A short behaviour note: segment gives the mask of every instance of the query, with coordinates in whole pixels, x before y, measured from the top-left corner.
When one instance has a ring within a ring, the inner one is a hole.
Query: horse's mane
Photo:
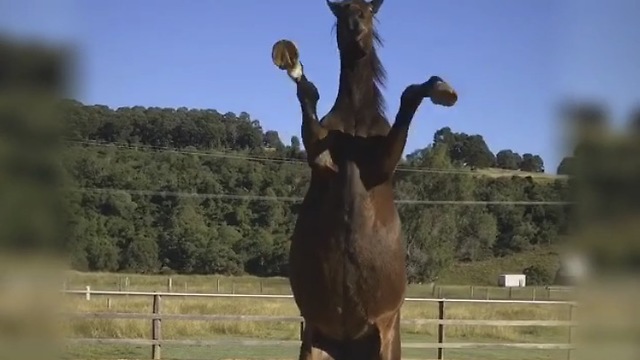
[[[381,91],[386,85],[386,71],[377,53],[377,47],[383,47],[383,41],[374,24],[371,30],[371,34],[373,42],[371,51],[366,56],[364,60],[369,62],[369,67],[364,68],[370,72],[362,74],[362,78],[365,79],[371,76],[374,82],[371,96],[366,99],[367,103],[361,104],[365,107],[372,108],[368,105],[373,105],[372,107],[379,115],[384,116],[384,114],[386,103]],[[337,26],[337,21],[332,28],[332,32],[336,30]],[[341,62],[344,55],[341,52]]]

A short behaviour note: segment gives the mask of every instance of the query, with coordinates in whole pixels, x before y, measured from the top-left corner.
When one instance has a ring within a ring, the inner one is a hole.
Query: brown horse
[[[436,104],[451,106],[457,101],[457,94],[440,77],[433,76],[423,84],[409,86],[402,94],[401,105],[392,127],[383,114],[383,98],[380,90],[385,74],[373,44],[380,41],[374,27],[374,17],[383,0],[351,0],[338,3],[328,2],[329,7],[337,19],[337,41],[340,53],[341,70],[338,95],[333,108],[319,121],[316,111],[319,94],[315,86],[306,77],[295,45],[286,39],[274,44],[272,55],[274,63],[288,74],[295,83],[302,114],[302,138],[311,170],[311,182],[300,209],[290,248],[290,282],[296,303],[306,323],[300,353],[300,360],[322,359],[400,359],[400,311],[406,291],[405,247],[402,239],[400,219],[394,203],[392,177],[404,150],[410,123],[423,98],[429,98]]]

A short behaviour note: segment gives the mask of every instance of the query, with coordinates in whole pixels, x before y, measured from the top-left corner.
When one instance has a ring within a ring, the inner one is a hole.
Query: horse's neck
[[[369,56],[354,62],[341,59],[341,65],[339,87],[336,102],[336,108],[345,111],[349,111],[355,114],[365,111],[377,110],[377,106],[379,91],[378,93],[374,77],[374,71]]]
[[[378,86],[383,84],[385,73],[374,50],[370,54],[355,62],[347,60],[341,53],[341,63],[339,89],[335,102],[326,119],[322,123],[328,128],[337,130],[354,135],[366,137],[374,135],[383,135],[387,133],[390,126],[384,115],[384,100]]]

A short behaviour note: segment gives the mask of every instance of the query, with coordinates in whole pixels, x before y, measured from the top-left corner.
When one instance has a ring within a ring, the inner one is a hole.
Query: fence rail
[[[438,325],[437,337],[438,343],[403,343],[402,347],[408,349],[437,349],[437,359],[444,359],[444,349],[526,349],[549,350],[567,350],[569,360],[575,347],[571,342],[571,334],[578,323],[573,320],[574,312],[578,304],[572,301],[487,300],[471,299],[449,299],[405,298],[409,302],[429,302],[438,304],[438,319],[401,319],[403,325]],[[292,299],[292,295],[209,294],[201,293],[97,291],[87,288],[83,290],[62,290],[63,294],[84,295],[87,300],[91,300],[91,295],[114,296],[138,296],[153,297],[153,313],[89,312],[67,312],[60,314],[68,318],[83,319],[134,319],[151,321],[152,339],[97,338],[75,338],[67,339],[69,343],[84,344],[120,344],[144,346],[151,346],[151,359],[161,359],[161,345],[201,346],[231,345],[246,346],[299,346],[301,341],[283,340],[176,340],[162,339],[162,320],[187,321],[199,321],[280,322],[300,323],[300,337],[304,328],[304,319],[299,316],[218,315],[176,314],[162,314],[162,297],[238,298],[274,299]],[[514,326],[565,327],[569,328],[568,343],[454,343],[445,341],[446,327],[458,325],[479,326]],[[446,303],[520,304],[551,305],[569,306],[569,321],[551,320],[484,320],[462,319],[446,319]]]
[[[140,320],[171,320],[194,321],[222,321],[255,322],[294,322],[299,323],[305,320],[299,316],[272,316],[238,315],[207,315],[185,314],[165,314],[141,313],[93,312],[95,313],[62,313],[62,315],[68,318],[85,319],[117,319]],[[536,326],[545,327],[567,327],[578,326],[577,322],[571,321],[549,320],[494,320],[442,319],[402,319],[400,324],[407,325],[459,325],[482,326],[501,326],[524,327]]]
[[[83,276],[79,278],[66,278],[62,283],[62,289],[71,289],[85,281],[97,281],[103,290],[134,291],[156,291],[163,289],[168,293],[181,291],[185,293],[194,292],[237,294],[284,294],[291,295],[289,283],[286,279],[276,280],[267,280],[261,279],[248,281],[229,279],[225,279],[218,277],[209,277],[207,282],[196,280],[190,283],[185,278],[180,276],[174,277],[170,276],[157,278],[150,282],[146,281],[139,283],[135,280],[139,276],[119,276],[115,279],[105,282],[101,280]],[[469,285],[465,286],[451,285],[439,285],[431,282],[430,284],[418,284],[410,289],[411,293],[416,297],[474,299],[485,299],[554,300],[573,300],[574,288],[569,286],[539,286],[515,287],[505,287],[482,285]]]
[[[158,295],[164,297],[193,297],[216,298],[234,298],[293,299],[293,295],[279,294],[241,294],[219,293],[198,293],[176,292],[123,291],[113,290],[92,290],[88,285],[84,290],[60,290],[64,294],[78,294],[85,295],[89,300],[91,295],[102,296],[110,295],[117,296],[153,296]],[[435,303],[441,301],[445,301],[448,303],[475,303],[508,304],[560,305],[578,306],[578,302],[572,301],[550,300],[514,300],[506,299],[502,300],[496,299],[487,300],[483,299],[462,299],[432,298],[426,298],[406,297],[404,301],[411,302],[430,302]]]

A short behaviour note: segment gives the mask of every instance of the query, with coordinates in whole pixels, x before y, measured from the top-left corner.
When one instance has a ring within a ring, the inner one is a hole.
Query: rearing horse
[[[331,110],[319,121],[316,110],[319,94],[315,86],[305,75],[296,46],[286,39],[274,44],[272,55],[275,65],[286,71],[297,87],[297,94],[302,114],[302,138],[311,171],[310,185],[300,208],[290,247],[290,282],[295,301],[305,321],[305,326],[299,360],[342,359],[369,359],[401,360],[400,309],[404,300],[407,282],[405,264],[406,253],[402,239],[400,219],[394,203],[392,177],[404,150],[410,123],[423,98],[430,98],[433,103],[451,107],[457,100],[456,92],[439,77],[433,76],[425,83],[408,86],[403,93],[395,121],[391,127],[383,113],[383,98],[380,90],[385,74],[374,45],[379,39],[374,27],[374,17],[384,1],[349,0],[335,3],[326,1],[337,20],[337,39],[341,65],[338,95]]]

